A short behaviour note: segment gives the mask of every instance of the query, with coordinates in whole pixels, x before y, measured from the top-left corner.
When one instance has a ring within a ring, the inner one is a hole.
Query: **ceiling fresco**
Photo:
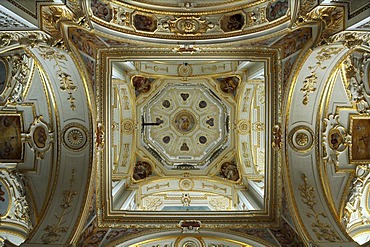
[[[113,1],[103,0],[27,1],[9,0],[0,2],[0,157],[0,246],[47,246],[213,247],[278,246],[365,246],[370,237],[369,162],[370,62],[369,1],[305,0],[221,0],[187,1],[173,0]]]

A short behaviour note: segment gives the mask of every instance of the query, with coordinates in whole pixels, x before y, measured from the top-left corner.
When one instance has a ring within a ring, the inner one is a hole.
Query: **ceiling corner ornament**
[[[86,17],[83,15],[81,10],[75,9],[75,12],[79,14],[77,15],[68,7],[64,5],[56,4],[54,5],[41,5],[41,29],[47,33],[51,36],[53,40],[54,46],[59,46],[63,49],[66,49],[63,39],[63,32],[61,31],[62,23],[70,22],[89,29],[89,25],[86,20]]]
[[[315,207],[317,203],[314,187],[309,186],[307,180],[307,176],[304,174],[302,174],[301,179],[303,180],[303,184],[299,185],[298,189],[299,189],[302,202],[304,204],[309,208],[306,214],[308,218],[313,218],[313,222],[311,224],[311,230],[315,233],[317,240],[325,240],[331,242],[340,242],[341,240],[335,231],[331,227],[328,223],[325,222],[327,217],[324,212],[318,212]],[[305,223],[308,224],[308,222]]]
[[[298,152],[305,152],[309,151],[312,147],[314,142],[314,136],[313,132],[309,127],[302,125],[298,126],[297,126],[291,130],[288,136],[288,140],[289,144],[293,149],[294,150]]]
[[[351,142],[351,136],[347,134],[347,130],[339,123],[338,118],[339,120],[339,115],[330,115],[324,119],[324,123],[325,129],[323,133],[323,141],[324,153],[326,156],[322,159],[331,164],[338,165],[339,163],[338,159],[338,155],[346,149]]]
[[[327,42],[329,41],[330,36],[334,34],[344,30],[345,26],[344,25],[345,21],[344,8],[341,6],[318,6],[309,12],[304,16],[298,17],[298,25],[302,25],[313,21],[317,21],[323,23],[324,27],[321,36],[322,41]]]
[[[31,148],[36,154],[36,158],[38,159],[42,159],[44,158],[44,154],[50,149],[52,141],[53,143],[54,141],[54,133],[50,132],[49,130],[49,126],[44,122],[43,121],[43,116],[40,116],[35,118],[33,122],[29,128],[29,133],[23,134],[22,135],[22,139],[23,137],[24,141],[28,142],[31,147]]]
[[[64,127],[63,132],[62,130],[63,136],[63,143],[68,150],[75,151],[75,152],[83,150],[86,146],[87,142],[87,134],[88,132],[86,127],[78,123],[70,123]]]
[[[73,212],[68,208],[72,207],[72,203],[74,198],[77,194],[77,191],[73,190],[72,188],[75,181],[75,177],[76,173],[74,169],[72,169],[71,176],[68,190],[64,190],[62,194],[63,195],[63,199],[61,205],[60,203],[60,207],[62,211],[59,213],[55,213],[54,216],[56,220],[55,224],[50,224],[45,227],[44,232],[45,232],[41,237],[43,244],[51,244],[59,241],[59,240],[64,232],[65,234],[68,230],[68,227],[64,227],[65,220],[64,218],[69,214]]]
[[[226,162],[222,164],[220,170],[220,175],[224,178],[233,181],[238,181],[240,177],[237,165],[234,161],[232,162]]]
[[[310,94],[316,91],[316,85],[318,77],[317,76],[317,71],[320,70],[324,70],[328,67],[324,65],[323,65],[325,61],[329,60],[333,57],[332,56],[336,55],[341,51],[344,49],[340,47],[323,47],[317,54],[315,58],[317,60],[316,64],[312,66],[308,66],[308,70],[310,71],[310,75],[306,76],[305,80],[304,78],[302,89],[301,87],[300,91],[303,92],[303,97],[302,104],[306,106],[309,102],[309,98]]]
[[[137,181],[142,180],[152,175],[152,167],[148,162],[144,161],[137,161],[133,170],[133,179]]]
[[[173,33],[180,35],[199,35],[206,32],[206,31],[215,27],[214,23],[210,22],[205,19],[201,17],[189,16],[182,16],[180,17],[175,17],[175,19],[170,19],[164,20],[161,24],[164,29],[168,29]]]

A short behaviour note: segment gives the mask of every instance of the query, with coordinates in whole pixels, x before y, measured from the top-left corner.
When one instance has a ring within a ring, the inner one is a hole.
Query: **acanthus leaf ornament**
[[[302,201],[307,206],[309,210],[306,214],[308,218],[313,218],[313,222],[311,224],[312,230],[315,234],[318,240],[326,240],[330,242],[337,242],[341,240],[338,236],[336,232],[333,230],[329,224],[322,220],[328,218],[324,212],[317,212],[317,209],[314,207],[318,204],[316,197],[314,187],[309,186],[307,180],[307,176],[303,173],[301,177],[304,183],[298,187]]]
[[[307,66],[310,71],[310,75],[306,76],[303,82],[303,87],[299,90],[304,93],[302,101],[303,105],[307,105],[309,102],[309,98],[310,94],[316,91],[316,85],[318,77],[317,76],[317,69],[324,70],[327,68],[324,64],[324,62],[332,58],[332,56],[338,54],[342,49],[343,48],[335,47],[323,47],[317,54],[315,58],[317,59],[317,60],[316,64],[312,66]]]
[[[68,97],[67,99],[70,103],[70,107],[73,112],[76,108],[75,101],[75,97],[74,97],[72,92],[77,91],[77,87],[73,81],[71,76],[68,72],[68,69],[66,65],[67,59],[66,55],[59,51],[50,47],[39,47],[39,51],[41,52],[41,56],[46,60],[52,61],[55,63],[53,66],[56,70],[58,78],[60,82],[60,88],[64,93],[64,91],[68,93]]]
[[[47,225],[44,229],[45,232],[41,237],[43,244],[49,244],[53,243],[58,242],[61,237],[61,233],[65,233],[68,231],[68,227],[63,226],[65,222],[65,217],[72,212],[69,208],[72,207],[72,203],[73,199],[77,194],[77,191],[73,190],[72,188],[75,181],[75,177],[76,173],[74,169],[72,169],[72,172],[70,180],[69,188],[68,190],[64,190],[62,194],[63,195],[63,199],[61,205],[60,203],[60,207],[62,210],[60,214],[55,213],[54,217],[57,219],[56,223],[52,224],[51,223]]]

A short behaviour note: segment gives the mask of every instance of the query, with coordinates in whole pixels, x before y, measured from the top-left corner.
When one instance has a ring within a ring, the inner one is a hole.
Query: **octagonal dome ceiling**
[[[142,144],[150,152],[163,164],[166,169],[205,169],[223,150],[227,148],[233,139],[233,135],[229,131],[229,121],[233,103],[221,99],[208,84],[208,79],[191,79],[185,82],[172,79],[166,79],[161,82],[164,86],[156,91],[152,97],[147,97],[147,100],[138,104],[137,119],[142,119],[142,135],[138,135],[139,137],[138,143]],[[140,97],[136,100],[140,101]]]

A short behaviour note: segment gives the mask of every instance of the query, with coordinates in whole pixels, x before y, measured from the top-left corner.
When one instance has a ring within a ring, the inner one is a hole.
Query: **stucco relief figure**
[[[141,93],[147,93],[151,88],[151,80],[148,78],[147,78],[140,76],[134,76],[132,80],[133,85],[135,89],[136,96],[137,96]]]
[[[138,161],[135,165],[133,173],[133,177],[135,180],[139,180],[144,179],[152,174],[152,169],[149,163],[144,161]]]
[[[226,162],[222,164],[220,173],[222,177],[223,177],[229,180],[236,181],[239,179],[239,173],[236,164],[230,162]]]
[[[227,93],[232,94],[235,96],[238,84],[239,84],[239,78],[235,76],[231,77],[229,77],[219,80],[220,82],[220,88],[223,92]]]

